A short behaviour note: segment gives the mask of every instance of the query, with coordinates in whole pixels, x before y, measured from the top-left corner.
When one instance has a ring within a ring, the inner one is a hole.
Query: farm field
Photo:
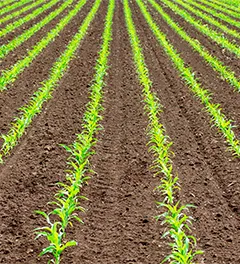
[[[0,264],[34,264],[38,263],[85,264],[155,264],[162,262],[176,264],[240,264],[240,41],[240,4],[233,0],[84,0],[1,0],[0,6]]]

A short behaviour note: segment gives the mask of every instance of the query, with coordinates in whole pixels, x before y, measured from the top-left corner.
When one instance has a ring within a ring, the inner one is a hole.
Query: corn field
[[[233,0],[23,0],[1,0],[0,5],[0,177],[1,184],[0,201],[1,208],[0,263],[11,264],[25,263],[82,264],[134,264],[166,263],[177,264],[235,264],[240,263],[240,139],[240,44],[240,4]]]

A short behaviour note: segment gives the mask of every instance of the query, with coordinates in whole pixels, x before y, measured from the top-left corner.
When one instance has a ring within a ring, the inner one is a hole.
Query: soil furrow
[[[240,125],[240,117],[238,113],[240,112],[239,100],[240,100],[240,92],[234,92],[234,88],[226,82],[222,80],[219,74],[213,70],[211,66],[207,64],[201,56],[191,48],[191,46],[185,41],[183,41],[181,37],[171,29],[160,16],[159,13],[151,12],[155,21],[159,26],[160,30],[166,34],[168,39],[177,50],[186,63],[186,65],[190,66],[195,74],[196,78],[198,78],[203,87],[207,89],[213,93],[213,102],[220,104],[223,110],[223,112],[229,120],[234,120],[236,125]],[[240,127],[232,129],[236,132],[236,136],[240,135]],[[230,100],[233,103],[229,104]],[[152,9],[149,10],[152,11]]]
[[[176,5],[180,6],[178,7],[188,12],[196,21],[198,20],[202,21],[202,23],[206,25],[210,28],[220,33],[220,34],[224,34],[228,39],[234,42],[239,42],[239,39],[228,33],[223,31],[222,29],[218,27],[204,19],[194,13],[185,7],[179,4]],[[218,17],[211,16],[211,14],[203,11],[203,10],[198,8],[191,4],[186,2],[189,5],[196,10],[201,12],[215,20],[216,20],[222,24],[230,29],[237,31],[239,31],[239,29],[222,20],[217,18]]]
[[[62,4],[62,1],[60,1],[54,5],[50,8],[46,10],[41,14],[36,17],[28,22],[24,23],[24,24],[17,28],[13,31],[9,33],[5,36],[0,38],[0,45],[6,44],[6,43],[22,33],[25,30],[29,28],[40,21],[42,19],[57,8]],[[9,21],[5,22],[6,23],[1,24],[1,29],[6,27],[9,23]],[[17,18],[16,20],[18,20]],[[10,23],[12,23],[11,21]]]
[[[194,232],[199,241],[198,246],[205,251],[204,259],[204,263],[239,263],[239,257],[237,248],[240,248],[240,242],[239,238],[240,230],[239,220],[240,182],[238,176],[240,167],[238,159],[232,159],[231,154],[225,151],[225,145],[221,136],[217,134],[215,129],[210,129],[209,118],[201,109],[202,107],[193,96],[189,90],[179,79],[178,74],[173,68],[171,63],[158,44],[139,11],[137,5],[133,6],[139,33],[144,43],[144,52],[146,56],[146,62],[150,70],[151,77],[159,97],[164,107],[164,111],[161,115],[169,135],[174,143],[173,150],[175,154],[174,160],[174,166],[178,173],[181,183],[180,199],[186,203],[192,203],[198,206],[195,210],[190,212],[196,220],[193,224]]]
[[[88,87],[93,77],[94,70],[93,66],[96,60],[99,47],[99,42],[103,29],[103,21],[105,13],[105,7],[102,5],[91,26],[86,37],[78,51],[75,58],[71,63],[69,70],[63,78],[59,86],[53,94],[53,98],[44,108],[44,110],[40,116],[36,118],[28,132],[7,162],[1,166],[0,177],[0,201],[1,211],[0,215],[1,219],[0,236],[0,263],[24,263],[29,264],[42,263],[46,263],[46,256],[40,259],[36,257],[47,244],[45,240],[40,240],[34,241],[33,229],[44,224],[41,217],[35,215],[34,210],[38,209],[45,210],[48,202],[52,200],[56,190],[55,183],[64,179],[66,166],[67,153],[59,144],[70,144],[75,140],[75,136],[81,129],[81,120],[85,106],[88,101]]]
[[[18,115],[18,109],[27,102],[28,102],[33,93],[39,88],[41,82],[47,78],[48,78],[50,69],[52,68],[53,64],[65,49],[68,43],[72,38],[77,31],[82,22],[88,13],[90,9],[92,2],[93,1],[86,3],[86,4],[76,17],[73,18],[70,22],[63,30],[57,38],[46,47],[43,51],[31,64],[31,65],[22,72],[12,86],[6,91],[0,93],[0,132],[5,133],[9,130],[11,121],[12,121],[14,116]],[[17,49],[16,54],[21,53],[29,44],[28,42]],[[38,40],[38,36],[34,36],[31,40],[31,42]],[[49,30],[48,26],[43,33],[46,34]],[[58,20],[54,22],[55,25],[60,21]],[[10,62],[12,58],[8,58],[8,62]]]
[[[12,22],[24,17],[25,16],[31,13],[35,10],[39,8],[45,4],[47,2],[44,2],[40,4],[34,7],[33,7],[30,9],[17,16],[14,16],[14,17],[10,19],[5,22],[1,23],[1,28],[5,27],[7,24],[12,23]],[[22,6],[21,10],[23,8]],[[13,13],[16,11],[12,12]]]
[[[116,1],[109,70],[104,91],[102,130],[97,134],[98,142],[91,163],[95,173],[81,192],[90,199],[81,203],[88,210],[80,215],[86,224],[75,223],[73,228],[68,228],[68,239],[78,240],[78,246],[66,249],[61,264],[155,264],[159,263],[170,253],[169,238],[160,238],[167,228],[154,220],[154,216],[163,212],[155,206],[155,201],[161,199],[159,194],[153,190],[159,183],[159,178],[154,178],[151,168],[153,157],[148,151],[146,129],[149,122],[145,114],[142,94],[133,63],[131,49],[125,24],[122,1]],[[226,151],[226,145],[222,136],[210,123],[209,115],[202,110],[203,107],[180,78],[172,63],[158,43],[143,17],[136,3],[131,1],[133,16],[142,45],[153,88],[163,106],[163,111],[160,115],[160,122],[164,124],[167,132],[174,144],[172,148],[175,154],[173,161],[174,170],[178,173],[181,189],[177,196],[183,203],[195,204],[197,208],[190,210],[188,214],[194,217],[192,231],[197,239],[198,247],[206,252],[195,261],[202,264],[240,264],[240,168],[239,159],[233,159],[230,152]],[[47,257],[40,258],[36,256],[48,243],[43,239],[35,241],[33,229],[46,224],[42,218],[34,214],[35,209],[47,211],[47,202],[51,201],[57,189],[55,183],[65,179],[66,162],[68,154],[59,144],[71,144],[81,129],[82,119],[86,104],[89,100],[89,88],[95,72],[94,68],[100,47],[108,1],[103,0],[99,10],[67,72],[63,77],[53,94],[53,98],[45,105],[43,110],[34,120],[11,155],[0,168],[0,263],[9,264],[26,264],[47,263]],[[24,104],[38,87],[40,82],[48,77],[50,69],[78,28],[94,3],[90,0],[65,29],[20,76],[12,88],[0,94],[0,128],[3,133],[7,131],[13,116],[17,115],[17,109]],[[240,124],[239,109],[239,94],[233,92],[232,88],[219,78],[210,68],[160,17],[151,7],[151,13],[173,44],[180,52],[187,64],[193,68],[203,85],[214,93],[214,101],[221,103],[225,114]],[[198,39],[213,54],[240,73],[239,60],[213,43],[165,6],[167,13],[194,38]],[[6,58],[2,63],[1,68],[11,64],[25,54],[25,50],[46,34],[67,13],[66,9],[62,14]],[[26,28],[35,23],[58,6],[54,6],[42,15],[27,24]],[[5,38],[12,38],[22,32],[22,27]],[[240,128],[235,129],[239,135]]]
[[[158,183],[149,169],[152,159],[147,150],[147,140],[146,135],[147,119],[143,112],[143,106],[141,94],[141,88],[138,83],[131,57],[131,50],[123,16],[122,3],[117,2],[116,14],[114,20],[112,51],[110,62],[111,66],[105,94],[105,110],[103,114],[104,118],[102,124],[104,128],[103,132],[99,134],[99,142],[96,148],[96,154],[93,158],[92,163],[96,173],[90,181],[89,185],[84,189],[84,193],[90,200],[84,204],[88,211],[83,217],[85,224],[78,230],[73,230],[73,238],[77,239],[80,243],[78,250],[72,250],[64,263],[79,263],[79,258],[83,264],[104,263],[159,263],[167,254],[169,249],[166,242],[161,239],[163,227],[153,219],[157,212],[155,202],[157,196],[152,192]]]
[[[240,63],[238,58],[233,54],[227,50],[222,48],[221,46],[217,44],[208,37],[200,32],[193,26],[186,21],[179,15],[175,14],[172,10],[164,5],[161,5],[165,11],[166,12],[170,15],[172,19],[176,22],[193,38],[197,39],[204,46],[215,56],[219,58],[220,60],[224,62],[224,64],[232,68],[237,74],[237,76],[240,76]],[[156,18],[161,16],[155,12],[151,12],[157,14],[153,17]]]
[[[69,5],[67,8],[51,21],[37,32],[31,37],[29,39],[24,41],[20,46],[16,48],[7,55],[2,59],[1,60],[0,70],[5,70],[14,64],[20,59],[24,57],[27,53],[27,49],[28,50],[44,37],[50,30],[54,28],[61,19],[66,16],[73,6],[73,5]],[[3,45],[4,44],[7,43],[12,40],[16,37],[20,35],[31,27],[39,22],[47,16],[52,12],[57,9],[60,5],[57,6],[53,6],[55,7],[50,9],[52,10],[48,12],[40,15],[39,19],[33,20],[32,24],[28,27],[22,29],[10,39],[10,37],[8,41],[4,41]],[[73,3],[74,4],[78,2],[75,0]]]

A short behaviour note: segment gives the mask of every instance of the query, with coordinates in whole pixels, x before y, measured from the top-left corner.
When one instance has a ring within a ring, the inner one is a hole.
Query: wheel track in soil
[[[82,216],[85,223],[82,228],[73,230],[72,239],[80,240],[79,250],[72,249],[65,263],[77,263],[80,258],[83,264],[98,263],[136,263],[141,264],[158,263],[168,254],[169,247],[161,237],[164,228],[152,218],[158,214],[155,204],[157,196],[152,192],[159,182],[157,178],[153,179],[153,174],[149,169],[152,159],[147,150],[147,140],[146,135],[147,119],[143,112],[143,106],[141,92],[133,65],[130,46],[123,15],[122,3],[117,2],[113,26],[113,36],[112,51],[110,57],[110,67],[105,94],[105,99],[102,125],[105,129],[99,134],[100,138],[96,148],[96,154],[91,161],[97,174],[90,180],[89,185],[84,190],[83,194],[87,196],[90,200],[83,205],[87,208],[87,213]]]
[[[64,149],[57,144],[61,143],[66,144],[71,144],[75,139],[76,133],[79,133],[81,126],[81,120],[88,98],[88,87],[93,77],[94,71],[93,66],[97,58],[97,53],[99,49],[99,40],[102,34],[104,18],[106,11],[105,6],[101,5],[97,14],[88,31],[88,34],[82,43],[76,55],[76,58],[71,61],[69,69],[56,89],[53,94],[53,98],[45,105],[41,114],[36,118],[24,137],[8,159],[6,163],[0,167],[0,204],[1,210],[0,217],[1,221],[0,234],[0,263],[14,263],[18,264],[22,263],[31,264],[47,262],[46,257],[40,258],[36,258],[42,248],[47,246],[47,242],[43,240],[34,241],[33,229],[44,224],[43,219],[34,214],[34,210],[46,208],[47,202],[51,201],[57,189],[54,184],[59,181],[63,181],[65,177],[66,161],[68,155]]]
[[[153,16],[154,19],[160,27],[161,31],[162,31],[166,34],[168,39],[177,50],[186,63],[185,64],[190,66],[204,88],[208,89],[209,91],[213,93],[213,102],[221,105],[223,112],[227,117],[227,118],[236,121],[233,123],[239,126],[233,129],[238,139],[240,134],[240,118],[239,113],[240,111],[240,106],[238,102],[240,101],[240,92],[234,92],[234,88],[225,81],[221,79],[220,75],[212,69],[212,67],[206,63],[202,57],[196,52],[195,52],[187,42],[182,40],[182,38],[173,30],[166,23],[163,19],[161,19],[159,14],[154,12],[150,12]],[[209,52],[212,53],[212,47]],[[154,9],[148,9],[151,11]],[[231,101],[231,104],[228,103]]]
[[[180,199],[186,203],[192,203],[198,206],[193,212],[193,217],[198,220],[192,224],[196,237],[201,239],[198,243],[199,247],[205,251],[206,263],[230,263],[234,264],[239,262],[239,256],[236,249],[240,248],[239,201],[240,182],[238,177],[239,171],[239,159],[232,159],[231,154],[225,151],[226,147],[220,135],[217,135],[215,129],[210,130],[209,117],[201,110],[202,106],[196,100],[193,95],[185,85],[179,80],[178,73],[174,70],[170,61],[166,56],[148,27],[138,9],[137,5],[132,5],[134,12],[134,19],[143,44],[146,61],[155,88],[160,99],[164,107],[164,111],[161,115],[169,136],[174,143],[173,149],[175,156],[173,160],[175,168],[179,174],[181,185]]]
[[[33,93],[40,87],[40,82],[48,78],[50,70],[53,64],[65,49],[68,43],[72,38],[75,32],[77,32],[79,26],[82,22],[86,16],[90,9],[92,1],[88,2],[76,16],[61,32],[59,36],[45,48],[33,62],[19,75],[17,79],[9,89],[1,93],[0,94],[0,132],[4,134],[9,130],[11,122],[13,119],[13,117],[18,115],[18,109],[28,102]],[[30,44],[28,41],[19,47],[14,53],[15,54],[22,54],[22,57],[26,52],[26,48],[35,44],[39,40],[50,30],[48,26],[46,31],[41,32],[40,37],[38,34],[31,39]],[[13,55],[9,54],[11,56],[8,56],[6,62],[13,64]],[[53,22],[51,26],[52,28],[59,22],[60,18]],[[71,9],[69,9],[62,13],[65,14]],[[0,143],[2,146],[2,139],[0,139]]]

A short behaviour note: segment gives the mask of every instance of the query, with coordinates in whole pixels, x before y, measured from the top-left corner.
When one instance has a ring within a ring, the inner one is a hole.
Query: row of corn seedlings
[[[2,7],[8,5],[11,3],[17,0],[4,0],[0,2],[0,8],[4,8]]]
[[[239,45],[235,44],[236,43],[231,42],[220,33],[212,29],[205,24],[203,24],[200,20],[196,20],[186,11],[180,8],[179,7],[168,0],[161,0],[161,2],[165,4],[167,6],[174,12],[179,15],[185,20],[197,29],[198,31],[207,36],[222,47],[228,50],[232,53],[236,55],[238,57],[240,57],[240,49]]]
[[[223,135],[225,139],[229,146],[230,151],[232,151],[234,155],[240,157],[240,144],[238,138],[237,140],[233,130],[233,126],[231,120],[228,120],[226,116],[222,112],[219,104],[215,104],[211,102],[211,96],[210,92],[206,89],[202,88],[201,85],[195,77],[193,72],[191,68],[186,66],[184,61],[178,53],[170,43],[164,33],[161,32],[157,25],[152,18],[148,11],[146,7],[141,0],[136,0],[149,26],[156,38],[160,45],[164,49],[166,53],[172,61],[174,65],[179,72],[182,78],[196,96],[200,99],[201,103],[205,106],[206,111],[211,115],[212,121],[219,130]]]
[[[59,22],[50,32],[36,44],[35,44],[33,48],[29,50],[26,56],[22,59],[18,61],[12,66],[8,69],[3,71],[1,76],[0,77],[0,91],[7,89],[6,85],[13,83],[21,72],[23,72],[25,68],[27,68],[37,56],[41,53],[43,49],[47,47],[50,42],[55,40],[55,39],[59,34],[65,27],[77,14],[85,4],[87,0],[80,0],[66,16],[62,19]]]
[[[236,27],[240,28],[240,22],[220,12],[216,10],[210,8],[191,0],[188,0],[188,3],[195,6],[200,9],[218,18]],[[238,16],[240,19],[240,14]]]
[[[25,23],[30,21],[31,20],[35,18],[41,14],[45,11],[50,8],[58,2],[61,0],[51,0],[51,1],[45,4],[39,8],[35,10],[31,13],[26,15],[26,16],[15,21],[7,25],[3,28],[0,31],[0,37],[2,37],[6,35],[11,32],[17,28],[21,26]]]
[[[101,104],[103,95],[104,79],[107,73],[112,31],[112,24],[115,4],[115,0],[110,0],[107,14],[105,22],[105,28],[102,36],[103,41],[97,62],[95,68],[96,72],[90,89],[90,100],[86,107],[86,110],[83,119],[82,132],[78,134],[75,142],[70,146],[63,146],[70,154],[68,161],[68,164],[70,168],[66,176],[67,183],[58,183],[60,189],[55,196],[55,201],[51,203],[57,206],[49,213],[41,211],[36,212],[44,216],[47,222],[48,226],[42,227],[36,229],[37,237],[43,236],[47,238],[50,244],[47,248],[43,249],[41,255],[48,253],[52,254],[54,258],[52,262],[56,264],[60,263],[60,257],[62,252],[66,247],[76,245],[77,241],[70,241],[66,242],[67,228],[70,224],[72,226],[72,220],[82,221],[77,215],[77,211],[84,211],[80,202],[81,199],[86,199],[86,197],[80,195],[83,184],[85,182],[90,178],[87,175],[91,172],[89,159],[94,153],[93,148],[98,140],[94,137],[100,128],[99,122],[102,118],[99,112],[103,110],[103,108]],[[58,218],[54,221],[50,220],[51,215],[57,215]]]
[[[224,1],[214,1],[214,2],[203,0],[198,0],[201,2],[218,10],[228,14],[234,17],[239,18],[240,8],[240,4],[238,0],[234,1],[231,1],[231,4],[227,3],[229,4],[224,3]]]
[[[2,15],[11,11],[22,6],[23,5],[27,4],[28,3],[33,1],[31,0],[21,0],[23,1],[18,1],[12,4],[13,5],[8,5],[0,10],[0,16],[2,16]]]
[[[221,77],[234,87],[236,91],[240,92],[240,82],[233,71],[231,71],[231,69],[224,65],[224,63],[220,61],[220,60],[209,53],[204,46],[203,47],[199,41],[195,39],[190,37],[178,24],[173,21],[171,17],[167,14],[159,4],[157,4],[155,0],[148,0],[157,11],[168,24],[172,28],[174,29],[176,33],[180,35],[183,39],[189,43],[193,49],[199,53],[204,59],[215,71],[219,73]]]
[[[19,46],[24,42],[26,41],[36,33],[42,28],[49,23],[67,8],[74,0],[67,0],[57,9],[56,9],[39,22],[35,24],[30,28],[26,30],[20,35],[19,35],[15,38],[7,43],[7,44],[0,46],[0,59],[4,58],[7,54],[15,49]]]
[[[132,48],[132,52],[140,84],[143,88],[143,96],[145,104],[145,109],[149,119],[149,129],[148,133],[149,137],[149,149],[153,152],[155,159],[153,167],[156,169],[157,174],[161,173],[165,176],[160,179],[160,185],[156,188],[160,189],[163,196],[163,202],[158,202],[159,207],[163,208],[165,212],[155,218],[159,219],[163,219],[163,223],[168,225],[168,229],[163,236],[170,236],[172,240],[169,244],[172,249],[170,255],[165,258],[163,262],[169,260],[173,263],[190,264],[196,255],[203,252],[195,250],[196,239],[192,236],[187,234],[190,230],[189,224],[191,217],[187,216],[185,212],[191,205],[181,205],[179,201],[175,201],[175,190],[179,188],[178,181],[178,177],[173,175],[172,164],[170,157],[171,152],[169,149],[172,144],[169,140],[163,125],[159,122],[158,117],[162,107],[161,106],[155,93],[151,91],[152,86],[147,67],[144,61],[144,56],[141,49],[141,45],[133,22],[128,0],[124,0],[124,10],[127,28]]]
[[[37,1],[32,3],[32,4],[25,6],[21,9],[9,14],[4,17],[0,19],[0,24],[4,23],[5,22],[6,22],[11,19],[16,18],[23,13],[26,12],[31,9],[43,3],[44,2],[46,1],[44,0],[39,0]]]
[[[172,0],[182,6],[186,9],[193,13],[195,16],[199,17],[203,20],[212,25],[213,25],[223,31],[223,32],[236,38],[240,38],[240,34],[235,30],[228,27],[224,25],[217,20],[201,11],[196,8],[192,7],[189,3],[193,4],[193,1],[189,0],[188,2],[188,3],[182,1],[183,0]]]
[[[0,162],[3,162],[2,159],[5,156],[17,145],[18,141],[22,136],[25,132],[26,128],[30,125],[33,119],[37,114],[41,112],[44,102],[50,99],[53,91],[64,74],[80,43],[85,36],[87,32],[87,30],[95,15],[102,0],[96,0],[96,1],[91,10],[83,22],[79,29],[78,33],[75,34],[73,38],[69,43],[65,51],[57,60],[50,71],[50,75],[48,79],[42,82],[42,86],[35,92],[29,102],[19,109],[20,113],[20,116],[15,118],[14,122],[13,122],[9,131],[6,135],[0,135],[4,142],[0,151]],[[77,12],[86,1],[86,0],[79,2],[77,7],[73,11]]]

